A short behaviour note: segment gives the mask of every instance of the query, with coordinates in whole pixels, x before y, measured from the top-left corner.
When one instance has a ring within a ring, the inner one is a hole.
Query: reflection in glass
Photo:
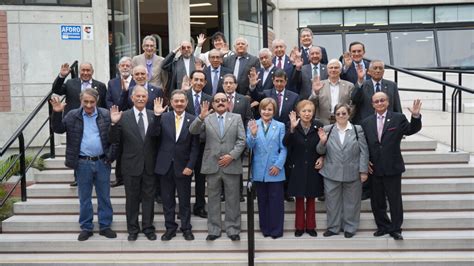
[[[455,66],[470,67],[474,67],[474,30],[470,29],[471,30],[448,30],[438,31],[438,37],[440,58],[441,66]]]
[[[364,43],[366,53],[365,56],[370,59],[378,59],[382,60],[387,63],[390,63],[389,49],[388,44],[387,33],[356,33],[352,34],[346,34],[346,47],[349,47],[350,42],[358,41]]]
[[[337,59],[342,55],[343,51],[342,42],[342,38],[341,34],[318,34],[313,36],[313,44],[315,45],[324,47],[326,49],[328,57],[329,60],[335,58]]]
[[[394,65],[404,67],[437,67],[437,63],[434,43],[433,32],[431,31],[419,31],[415,32],[391,32],[392,40]]]

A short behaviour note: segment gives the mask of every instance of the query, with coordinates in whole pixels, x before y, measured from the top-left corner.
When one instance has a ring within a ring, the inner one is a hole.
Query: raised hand
[[[114,124],[119,122],[121,118],[122,114],[122,111],[119,111],[119,107],[115,105],[113,105],[110,110],[110,114],[111,122],[114,123]]]
[[[69,64],[67,63],[65,63],[61,65],[60,71],[60,75],[61,77],[65,77],[68,76],[71,70]]]
[[[315,76],[312,80],[312,89],[315,94],[318,94],[319,93],[321,89],[324,85],[320,80],[320,77],[319,76]]]
[[[176,54],[181,51],[181,46],[179,46],[172,51]]]
[[[344,52],[343,57],[344,64],[345,68],[349,68],[350,67],[352,63],[352,59],[349,52]]]
[[[413,117],[418,117],[420,114],[422,103],[420,99],[415,99],[417,100],[414,100],[412,108],[408,107],[408,109],[412,114]]]
[[[59,97],[53,97],[50,101],[51,104],[54,112],[63,112],[64,109],[66,105],[66,103],[62,103]]]
[[[258,80],[258,75],[256,71],[255,67],[252,67],[250,70],[249,74],[248,78],[249,76],[249,82],[250,86],[254,87],[257,86],[257,85],[260,80],[259,78]]]
[[[251,120],[248,122],[248,126],[253,137],[257,136],[258,126],[255,120]]]
[[[163,98],[159,97],[158,97],[154,99],[154,113],[156,116],[160,116],[162,113],[166,111],[167,107],[167,105],[165,106],[163,106]]]
[[[206,40],[205,34],[202,33],[198,35],[197,38],[197,45],[198,47],[202,47],[203,44]]]
[[[200,119],[203,120],[211,113],[213,112],[211,111],[209,111],[209,105],[210,105],[208,101],[203,101],[201,104],[201,111],[199,115]]]
[[[194,62],[195,68],[195,70],[198,70],[203,71],[204,69],[204,63],[201,59],[197,58],[195,58],[195,64]]]
[[[294,46],[290,53],[290,57],[289,55],[290,60],[294,65],[296,60],[297,57],[301,57],[301,53],[299,52],[299,48],[295,46]]]
[[[191,86],[190,79],[187,75],[184,75],[182,81],[181,86],[181,90],[187,91],[189,90]]]
[[[320,142],[323,142],[321,143],[326,144],[327,140],[327,135],[323,128],[322,127],[318,129],[318,135],[320,139]]]
[[[227,43],[224,43],[221,48],[220,50],[223,55],[224,53],[224,55],[228,53],[229,51],[229,47]]]
[[[291,132],[294,132],[294,130],[298,124],[300,120],[300,118],[297,118],[296,112],[295,111],[291,111],[289,115],[290,121],[290,128]]]
[[[356,68],[358,79],[358,83],[363,83],[365,77],[366,71],[361,67],[363,66],[358,65],[360,66]]]

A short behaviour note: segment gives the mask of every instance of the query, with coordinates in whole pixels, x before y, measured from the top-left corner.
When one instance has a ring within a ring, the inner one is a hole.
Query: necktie
[[[381,142],[381,140],[384,124],[384,116],[377,116],[378,120],[377,124],[377,128],[378,138],[379,142]]]
[[[238,78],[240,66],[240,58],[242,57],[237,57],[235,62],[234,71],[233,73],[236,78],[237,80]]]
[[[218,70],[216,69],[213,70],[214,73],[212,83],[212,95],[215,95],[217,92],[218,83],[219,79]]]
[[[277,107],[279,111],[281,109],[282,103],[282,93],[278,93],[278,107]]]
[[[145,139],[145,127],[143,117],[143,113],[141,112],[139,112],[138,126],[140,134],[143,140]]]
[[[283,69],[282,64],[282,57],[278,57],[278,62],[277,67],[281,69]]]
[[[147,72],[147,80],[151,80],[152,76],[152,69],[153,65],[152,64],[152,60],[147,60],[146,65],[148,74]]]
[[[380,88],[380,82],[379,84],[377,81],[376,86],[375,92],[380,92],[381,91]]]
[[[218,116],[218,124],[220,133],[220,137],[222,138],[224,133],[224,125],[223,116],[219,115],[221,116]]]
[[[176,141],[178,140],[180,133],[180,124],[181,116],[176,115],[175,118],[175,127],[176,137]]]
[[[232,94],[227,96],[228,102],[228,111],[232,112],[234,107],[233,99],[233,95]]]
[[[195,115],[198,116],[200,114],[201,110],[200,103],[199,94],[196,93],[194,96],[195,96],[194,107],[195,111]]]
[[[311,74],[313,74],[312,78],[314,78],[318,76],[319,76],[318,71],[318,67],[316,64],[313,68],[313,73]]]

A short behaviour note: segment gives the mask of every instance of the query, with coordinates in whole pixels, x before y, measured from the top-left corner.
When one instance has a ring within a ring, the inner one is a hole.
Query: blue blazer
[[[287,154],[287,148],[283,145],[283,141],[285,134],[285,125],[282,123],[272,119],[266,134],[264,132],[263,125],[263,121],[260,119],[256,121],[258,127],[257,136],[253,137],[250,132],[250,130],[247,131],[247,137],[246,139],[248,147],[253,150],[252,167],[252,180],[260,182],[279,182],[285,180],[285,171],[284,166]],[[275,166],[281,170],[278,175],[272,177],[269,173],[269,169],[273,166]]]
[[[207,67],[204,70],[207,83],[206,84],[202,91],[207,94],[212,96],[216,93],[213,93],[212,82],[212,75],[213,75],[211,66]],[[227,74],[233,74],[232,70],[228,68],[221,65],[220,71],[219,74],[219,79],[217,87],[217,92],[224,92],[223,87],[223,76]]]
[[[122,98],[121,99],[122,90],[121,77],[117,77],[112,79],[108,82],[107,88],[106,99],[106,103],[107,109],[109,109],[114,105],[119,106],[119,107],[123,106],[123,103],[121,102]],[[135,81],[132,79],[129,85],[129,89],[135,85]]]

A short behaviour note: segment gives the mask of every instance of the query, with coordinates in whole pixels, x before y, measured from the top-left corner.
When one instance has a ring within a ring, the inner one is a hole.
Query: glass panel
[[[435,12],[435,20],[437,23],[442,22],[456,22],[457,20],[457,6],[437,6]]]
[[[392,32],[392,41],[393,51],[394,65],[404,67],[437,67],[436,56],[433,35],[433,31],[419,31],[415,32]]]
[[[56,0],[25,0],[25,4],[57,4],[58,1]]]
[[[418,8],[413,8],[412,11],[412,23],[433,23],[433,7],[422,7]]]
[[[458,20],[459,22],[470,21],[474,21],[474,5],[462,5],[458,6]]]
[[[468,67],[466,66],[473,67],[474,65],[474,30],[470,29],[471,30],[452,30],[438,31],[438,38],[440,58],[441,66],[446,67],[459,66]]]
[[[344,12],[344,25],[347,26],[354,26],[358,24],[366,24],[366,15],[365,10],[357,9],[345,9]]]
[[[395,8],[389,10],[390,14],[390,24],[400,24],[411,23],[411,9],[409,8]]]
[[[59,1],[61,5],[68,5],[85,6],[91,6],[91,0],[61,0]]]
[[[310,10],[306,10],[304,11],[300,11],[299,14],[299,27],[306,27],[309,25],[320,25],[321,17],[321,13],[320,11]]]
[[[337,58],[337,59],[342,55],[343,51],[342,42],[342,38],[341,34],[318,34],[313,36],[313,44],[324,47],[326,49],[328,57],[328,60],[335,58]]]
[[[257,23],[257,1],[245,0],[241,0],[238,2],[239,14],[239,19],[251,22],[253,22]]]
[[[23,0],[0,0],[0,4],[3,5],[19,5],[24,4]]]
[[[370,59],[378,59],[382,60],[387,63],[390,63],[389,50],[388,44],[387,33],[356,33],[354,34],[346,34],[346,47],[349,47],[350,42],[358,41],[364,43],[366,53],[365,56]]]
[[[372,23],[375,25],[387,25],[388,23],[388,15],[387,9],[370,9],[366,11],[366,23]]]
[[[323,25],[342,25],[343,19],[343,15],[342,10],[337,10],[333,11],[322,11],[321,14],[321,20],[320,24]]]
[[[110,0],[114,2],[114,18],[115,22],[114,26],[113,41],[115,45],[114,63],[116,64],[121,57],[126,56],[133,57],[136,53],[136,48],[138,44],[136,42],[137,30],[136,19],[136,15],[139,11],[134,8],[133,0]],[[109,15],[112,14],[110,8],[109,10]],[[111,21],[111,16],[109,16],[109,23]],[[112,7],[109,3],[109,8]]]

